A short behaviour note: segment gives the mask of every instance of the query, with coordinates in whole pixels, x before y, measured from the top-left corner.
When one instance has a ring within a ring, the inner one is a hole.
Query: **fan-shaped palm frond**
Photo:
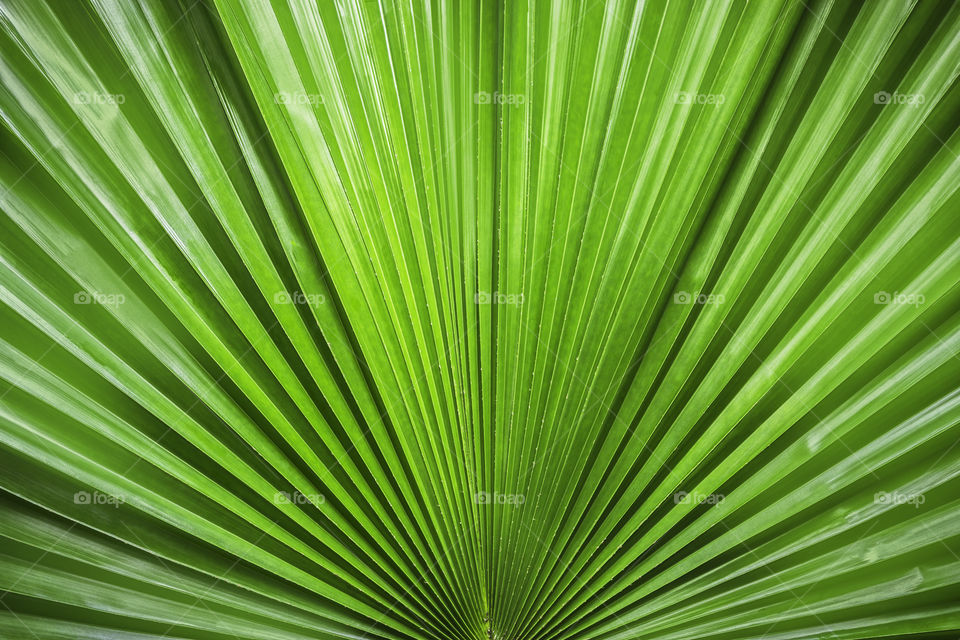
[[[955,637],[960,627],[960,132],[960,4],[945,1],[735,0],[1,0],[0,5],[0,328],[0,638],[52,640],[379,638],[394,640],[653,640]]]

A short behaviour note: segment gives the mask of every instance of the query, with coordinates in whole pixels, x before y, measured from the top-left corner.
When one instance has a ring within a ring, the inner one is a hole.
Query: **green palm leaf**
[[[873,2],[548,0],[403,2],[274,0],[3,0],[0,4],[0,605],[0,637],[48,639],[259,639],[334,638],[539,640],[953,638],[960,629],[960,303],[960,89],[960,4],[934,0]]]

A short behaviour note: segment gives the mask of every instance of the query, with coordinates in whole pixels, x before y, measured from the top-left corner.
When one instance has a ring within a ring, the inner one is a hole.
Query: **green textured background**
[[[486,640],[676,640],[958,638],[960,614],[960,2],[889,0],[0,0],[0,637],[4,640],[293,639]]]

